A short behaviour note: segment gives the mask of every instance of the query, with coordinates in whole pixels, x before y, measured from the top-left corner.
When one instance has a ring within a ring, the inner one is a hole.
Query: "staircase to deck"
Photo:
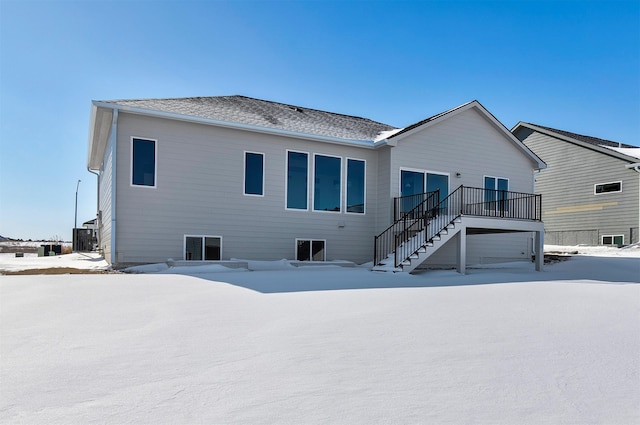
[[[396,211],[403,211],[396,215],[394,223],[379,235],[375,237],[374,260],[373,271],[410,272],[422,264],[449,241],[462,231],[465,238],[467,226],[481,222],[483,227],[489,227],[494,230],[517,231],[532,231],[542,229],[541,216],[541,195],[476,188],[461,186],[441,201],[437,191],[413,196],[408,202],[406,197],[396,199]],[[519,225],[523,222],[538,222],[536,226]],[[397,208],[403,203],[413,208]]]

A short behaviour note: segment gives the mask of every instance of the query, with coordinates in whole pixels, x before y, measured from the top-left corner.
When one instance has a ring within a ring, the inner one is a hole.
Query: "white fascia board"
[[[386,144],[384,140],[375,144],[373,140],[367,140],[345,139],[335,137],[310,134],[253,125],[219,120],[161,111],[133,107],[103,102],[93,101],[94,105],[101,107],[115,109],[125,112],[135,114],[144,115],[209,125],[255,132],[314,141],[373,149]]]

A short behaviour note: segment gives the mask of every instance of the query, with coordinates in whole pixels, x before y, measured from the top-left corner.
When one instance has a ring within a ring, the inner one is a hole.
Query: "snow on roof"
[[[396,128],[398,129],[394,129],[386,131],[382,131],[374,138],[374,142],[378,142],[379,141],[384,140],[394,135],[399,132],[403,131],[405,129],[403,128]]]
[[[640,159],[640,147],[626,147],[628,148],[620,147],[616,147],[604,145],[599,145],[601,146],[615,151],[622,154],[632,157]]]

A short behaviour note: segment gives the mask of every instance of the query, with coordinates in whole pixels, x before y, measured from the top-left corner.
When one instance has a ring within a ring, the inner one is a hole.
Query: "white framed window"
[[[185,235],[183,248],[184,260],[189,261],[221,260],[222,246],[222,236],[194,235]]]
[[[289,150],[285,151],[287,156],[286,165],[287,169],[286,174],[285,196],[286,202],[285,208],[289,210],[299,210],[308,211],[309,187],[308,183],[309,179],[309,153]]]
[[[622,192],[622,181],[615,181],[617,182],[612,182],[597,184],[594,185],[594,194],[596,195],[610,193],[615,193]]]
[[[137,137],[131,137],[131,148],[130,152],[131,162],[130,167],[131,173],[130,186],[147,187],[155,188],[157,185],[157,140],[153,139]]]
[[[342,157],[319,154],[313,154],[313,211],[330,212],[341,213],[342,187]]]
[[[503,211],[508,211],[509,207],[508,202],[509,178],[490,176],[484,176],[484,204],[487,209]]]
[[[429,192],[439,191],[439,201],[443,201],[449,194],[449,173],[424,170],[400,167],[399,190],[399,196],[403,198],[400,207],[402,213],[409,212],[423,201],[423,197],[417,195]],[[446,202],[439,206],[446,209]]]
[[[296,259],[298,261],[326,261],[326,240],[314,239],[295,239]]]
[[[244,154],[244,180],[243,178],[244,195],[251,196],[255,196],[264,197],[264,157],[264,153],[245,151]]]
[[[365,214],[366,194],[366,161],[364,160],[352,158],[346,158],[346,176],[345,189],[346,195],[345,204],[345,212],[351,214]]]
[[[601,241],[602,245],[611,245],[620,247],[624,245],[624,235],[602,235],[601,237]]]

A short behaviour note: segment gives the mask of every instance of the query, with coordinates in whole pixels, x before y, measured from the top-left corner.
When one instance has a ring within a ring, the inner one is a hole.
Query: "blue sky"
[[[520,120],[640,146],[640,1],[533,2],[517,1],[488,2],[258,1],[211,2],[115,1],[0,1],[0,235],[34,240],[58,235],[69,241],[73,225],[76,182],[81,179],[78,195],[78,223],[96,217],[96,177],[86,171],[90,100],[229,95],[237,94],[364,117],[402,127],[476,98],[510,129]]]

